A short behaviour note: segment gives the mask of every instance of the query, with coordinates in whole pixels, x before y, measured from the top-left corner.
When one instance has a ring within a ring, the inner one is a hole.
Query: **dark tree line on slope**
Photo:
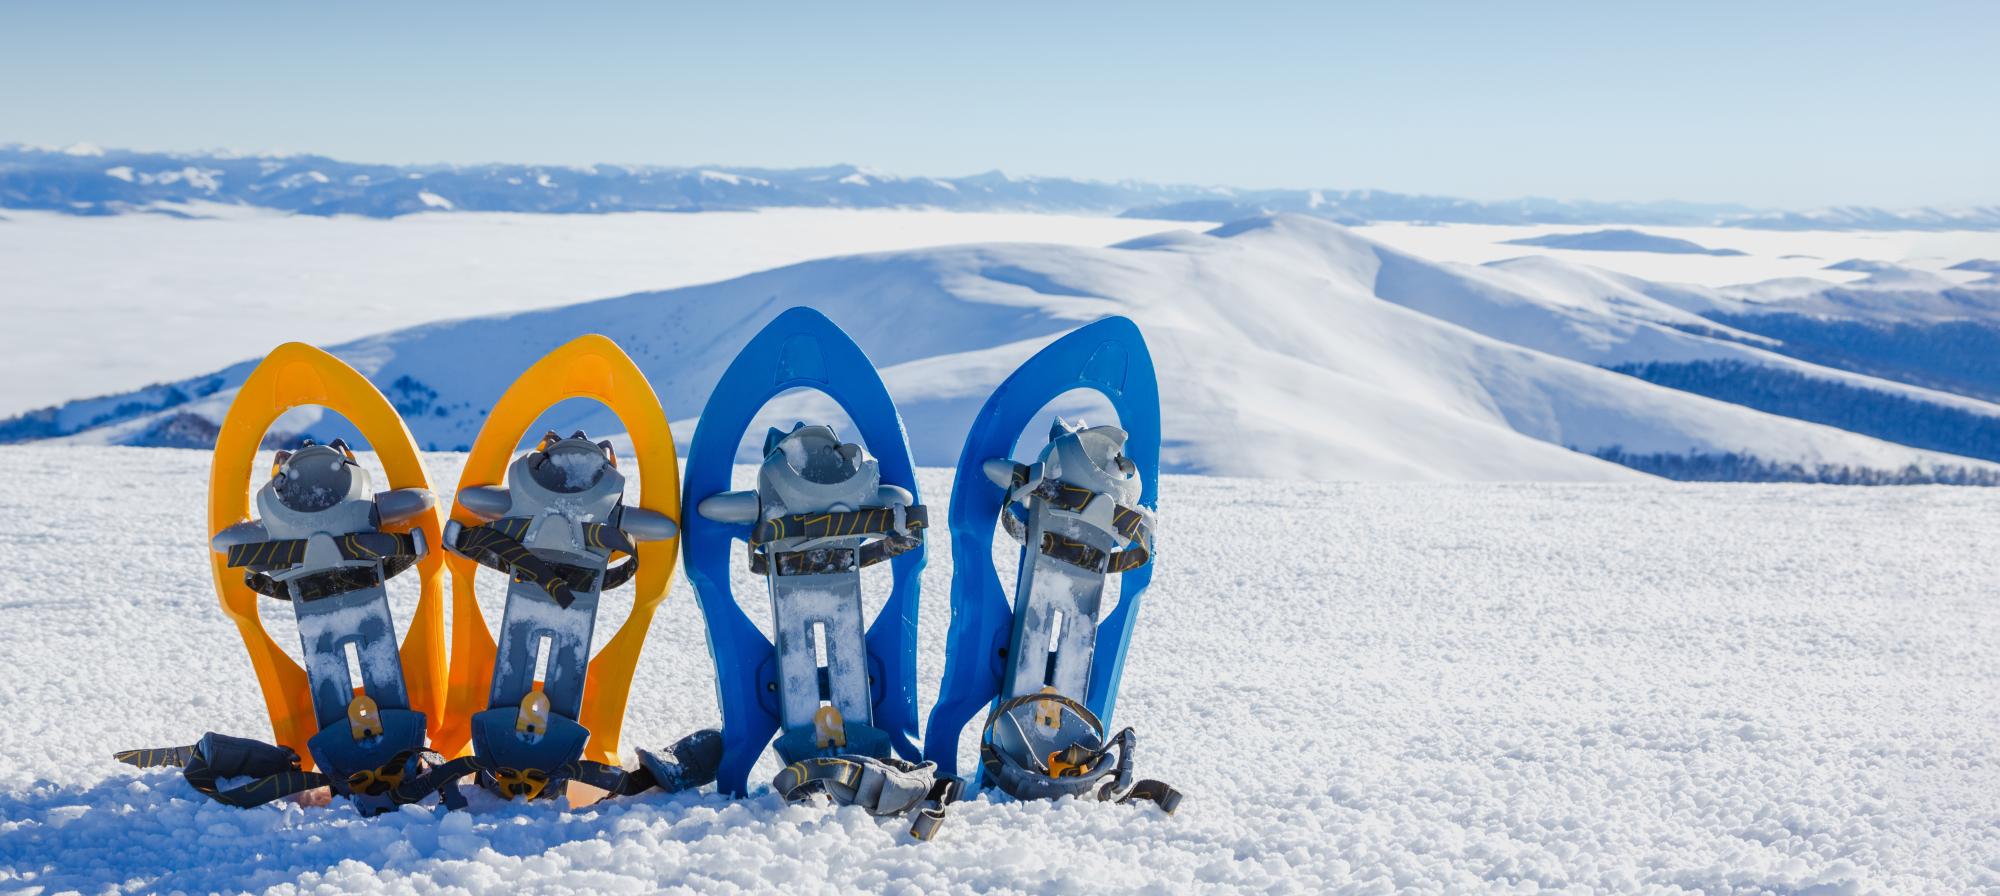
[[[1626,453],[1619,445],[1588,452],[1600,458],[1661,477],[1681,481],[1710,482],[1799,483],[1876,486],[1936,484],[1991,487],[2000,486],[2000,472],[1959,466],[1941,467],[1928,471],[1913,465],[1895,471],[1842,465],[1771,461],[1740,452]]]
[[[1851,320],[1828,320],[1796,314],[1721,315],[1710,315],[1717,323],[1781,340],[1776,351],[1815,363],[1920,386],[1954,392],[1993,401],[2000,401],[2000,327],[1968,320],[1921,323],[1902,322],[1890,324]],[[1719,330],[1684,328],[1705,330],[1704,335],[1723,335]]]
[[[1652,362],[1616,365],[1608,369],[1661,385],[1789,417],[1824,424],[1913,447],[2000,462],[2000,419],[1904,396],[1806,376],[1795,372],[1731,359],[1690,362]]]

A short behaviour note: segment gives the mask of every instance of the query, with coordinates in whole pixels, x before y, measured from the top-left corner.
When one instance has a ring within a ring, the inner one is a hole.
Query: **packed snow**
[[[202,541],[207,452],[19,445],[0,449],[14,475],[0,499],[0,541],[11,570],[0,590],[0,650],[11,666],[0,701],[0,891],[554,892],[1381,892],[1954,893],[2000,888],[2000,584],[1986,560],[2000,551],[1989,491],[1944,488],[1850,489],[1808,486],[1335,484],[1169,476],[1162,486],[1160,564],[1139,623],[1115,721],[1138,728],[1137,768],[1188,793],[1176,817],[1147,806],[1012,802],[986,795],[955,807],[935,842],[909,843],[900,824],[825,806],[786,806],[765,788],[745,799],[656,793],[579,810],[476,799],[469,811],[441,816],[424,807],[363,821],[349,807],[232,809],[201,798],[172,770],[137,771],[110,760],[113,749],[186,743],[206,729],[268,737],[262,704],[236,634],[215,603]],[[677,581],[639,663],[624,747],[660,746],[716,719],[712,678],[694,601]],[[935,698],[948,605],[949,539],[932,540],[920,630],[920,710]],[[946,504],[946,473],[927,469],[920,479],[932,507]],[[462,456],[428,455],[434,481],[455,482]],[[414,585],[397,579],[395,607],[406,615]],[[280,605],[267,614],[281,643],[290,637]]]
[[[199,221],[149,214],[89,217],[10,209],[0,220],[0,304],[9,315],[0,333],[0,370],[0,418],[66,400],[189,376],[293,340],[325,345],[434,320],[547,307],[626,293],[713,281],[827,255],[996,240],[1104,245],[1184,223],[1061,215],[793,209],[685,214],[546,215],[502,213],[417,214],[395,219],[299,216],[220,205],[196,206]]]

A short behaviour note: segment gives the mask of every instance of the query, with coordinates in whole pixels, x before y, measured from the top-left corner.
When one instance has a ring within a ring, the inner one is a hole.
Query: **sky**
[[[0,142],[171,150],[298,151],[357,161],[800,165],[855,163],[907,175],[958,175],[982,171],[1249,187],[1366,188],[1478,198],[1673,199],[1782,207],[2000,204],[2000,79],[1991,56],[2000,41],[2000,3],[1532,3],[795,3],[681,4],[341,3],[0,3]]]

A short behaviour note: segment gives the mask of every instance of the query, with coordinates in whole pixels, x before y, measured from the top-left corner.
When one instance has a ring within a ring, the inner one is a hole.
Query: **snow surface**
[[[268,734],[248,663],[212,595],[202,541],[205,451],[31,446],[0,448],[14,477],[0,498],[0,541],[11,566],[0,588],[0,650],[12,667],[0,697],[0,891],[597,892],[1457,892],[1948,893],[2000,889],[2000,582],[1988,561],[2000,548],[1986,489],[1708,485],[1355,485],[1170,477],[1163,483],[1160,566],[1139,624],[1115,720],[1138,728],[1138,770],[1188,792],[1175,818],[1148,807],[978,799],[956,807],[936,842],[917,844],[858,810],[784,806],[775,796],[649,795],[580,811],[475,799],[472,810],[439,818],[419,808],[368,821],[344,807],[231,809],[200,798],[171,769],[140,772],[112,762],[113,749],[186,742],[204,730]],[[625,747],[660,746],[717,717],[695,602],[677,580],[639,664]],[[921,710],[934,701],[947,613],[949,539],[933,540],[919,638]],[[81,543],[115,545],[116,563],[76,563]],[[433,480],[454,482],[462,456],[428,455]],[[931,506],[946,505],[944,471],[920,475]],[[397,580],[392,599],[405,615],[413,585]]]
[[[208,219],[194,220],[143,214],[95,217],[11,210],[0,221],[0,305],[9,315],[1,335],[0,418],[65,400],[184,377],[258,354],[285,340],[329,344],[433,320],[544,307],[626,293],[706,282],[827,255],[968,242],[1016,240],[1103,245],[1185,223],[1059,215],[794,209],[690,214],[547,215],[486,213],[417,214],[395,219],[298,216],[219,205],[189,207]]]
[[[2000,255],[2000,232],[1968,231],[1915,231],[1759,230],[1743,228],[1648,226],[1639,229],[1648,234],[1743,251],[1743,257],[1535,248],[1507,244],[1512,240],[1560,234],[1588,233],[1601,228],[1575,225],[1508,225],[1388,223],[1356,226],[1356,232],[1397,248],[1432,259],[1479,264],[1533,253],[1652,280],[1721,287],[1795,276],[1816,277],[1823,281],[1852,282],[1863,275],[1820,270],[1828,261],[1858,257],[1887,261],[1938,272],[1965,260]],[[1978,272],[1960,270],[1948,275],[1955,283],[1976,280]]]

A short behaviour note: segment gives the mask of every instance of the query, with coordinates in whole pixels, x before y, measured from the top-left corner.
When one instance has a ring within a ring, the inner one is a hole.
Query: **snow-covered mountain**
[[[1367,190],[1285,189],[1269,190],[1010,176],[997,171],[961,177],[905,177],[850,165],[795,169],[597,165],[580,167],[509,164],[402,166],[345,162],[313,155],[136,152],[78,145],[64,149],[0,144],[0,208],[42,209],[90,215],[137,211],[194,215],[187,203],[219,202],[319,215],[351,214],[381,217],[436,211],[498,211],[576,213],[627,211],[699,211],[784,207],[920,207],[966,211],[1082,212],[1187,221],[1231,220],[1272,213],[1297,213],[1348,224],[1401,221],[1495,224],[1607,224],[1714,225],[1777,229],[2000,230],[2000,207],[1897,210],[1853,207],[1803,212],[1761,209],[1726,203],[1573,201],[1536,198],[1490,201]]]
[[[903,411],[920,464],[950,465],[972,415],[993,385],[1035,349],[1071,327],[1106,314],[1132,315],[1146,329],[1165,386],[1169,468],[1178,472],[1341,479],[1620,479],[1635,474],[1594,454],[1643,469],[1702,477],[1687,464],[1736,470],[1736,478],[1843,476],[1858,470],[1956,478],[1996,475],[2000,404],[1785,354],[1786,341],[1718,318],[1752,321],[1789,305],[1753,302],[1724,291],[1656,283],[1538,257],[1475,265],[1429,262],[1308,216],[1261,216],[1200,233],[1174,231],[1103,248],[1037,244],[984,244],[828,258],[716,283],[526,313],[433,323],[331,347],[374,379],[401,409],[423,445],[448,449],[469,444],[500,389],[543,352],[583,331],[615,337],[647,372],[683,438],[723,368],[753,331],[788,306],[813,305],[850,331],[882,369]],[[211,374],[121,395],[75,402],[0,423],[0,439],[53,438],[127,444],[203,444],[253,360]],[[1780,383],[1779,396],[1834,395],[1833,409],[1886,406],[1891,420],[1814,420],[1819,408],[1765,407],[1769,395],[1721,395],[1714,383],[1654,383],[1694,372],[1739,388]],[[550,423],[602,433],[618,428],[606,410],[566,407]],[[782,397],[768,414],[775,421],[807,414],[800,397]],[[297,418],[284,425],[325,435],[327,422]],[[1866,288],[1822,284],[1826,291],[1860,296]],[[1995,301],[2000,292],[1960,289]],[[1085,402],[1057,409],[1087,413]]]

